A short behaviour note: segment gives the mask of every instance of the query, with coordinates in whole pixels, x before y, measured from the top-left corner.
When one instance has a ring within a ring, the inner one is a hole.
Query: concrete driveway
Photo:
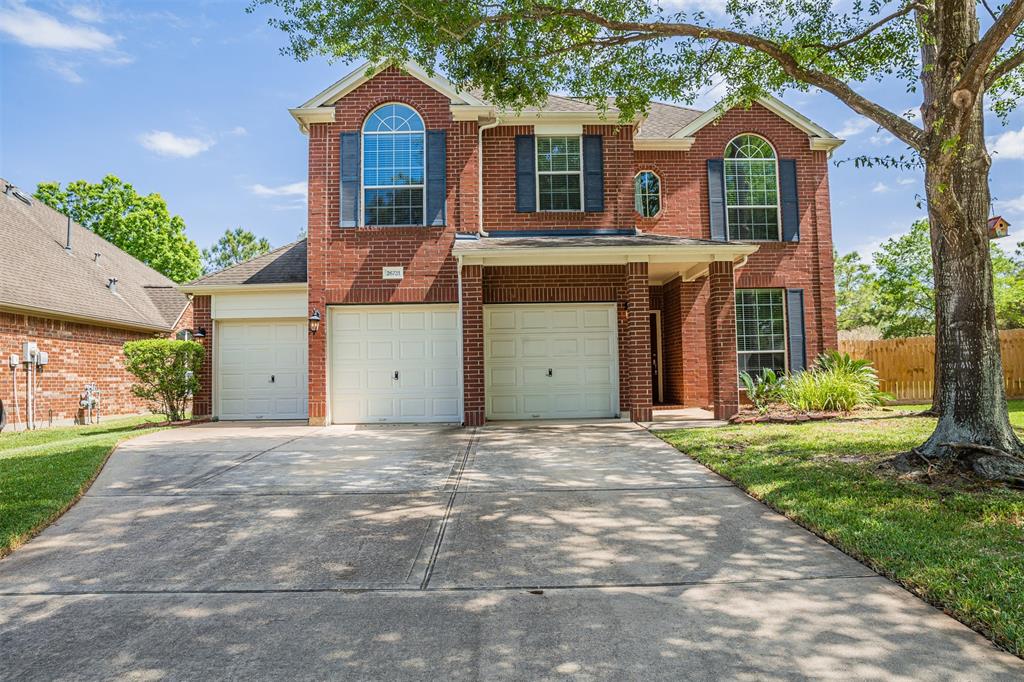
[[[635,425],[614,423],[532,424],[465,430],[452,427],[312,427],[284,425],[210,425],[163,432],[131,441],[118,450],[90,492],[64,518],[0,564],[0,677],[7,679],[195,679],[199,678],[514,679],[1022,679],[1024,664],[760,504]]]

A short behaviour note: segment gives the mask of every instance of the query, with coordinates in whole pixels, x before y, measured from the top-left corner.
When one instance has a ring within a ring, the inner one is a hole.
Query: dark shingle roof
[[[307,243],[305,239],[283,246],[248,261],[202,277],[191,282],[186,286],[228,286],[303,283],[307,283],[307,272],[306,263]]]
[[[702,115],[704,111],[658,102],[652,102],[650,112],[647,118],[641,123],[636,137],[643,139],[661,139],[668,138],[688,124]]]
[[[0,306],[38,311],[55,315],[87,319],[111,324],[170,331],[188,304],[188,298],[178,291],[174,282],[77,223],[71,223],[71,251],[65,250],[68,218],[34,198],[28,205],[11,192],[3,192],[10,184],[0,178],[0,242],[3,246],[4,265],[0,267]],[[118,279],[114,292],[107,286],[110,277]]]

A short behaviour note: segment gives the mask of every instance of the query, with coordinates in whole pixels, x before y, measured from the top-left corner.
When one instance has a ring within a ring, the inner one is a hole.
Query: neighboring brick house
[[[738,369],[800,370],[812,357],[836,344],[827,156],[843,142],[775,99],[765,98],[749,107],[705,112],[655,103],[646,119],[620,125],[616,109],[603,113],[582,101],[552,96],[541,110],[506,112],[413,65],[359,68],[291,113],[309,138],[307,275],[301,284],[250,271],[257,282],[201,280],[186,287],[218,333],[207,335],[214,375],[202,400],[216,416],[238,418],[296,416],[293,385],[275,385],[278,369],[302,362],[310,423],[451,421],[474,425],[497,419],[617,417],[648,421],[657,405],[700,406],[726,418],[739,408]],[[233,367],[218,369],[221,341],[228,343]],[[288,340],[275,360],[276,334]],[[230,410],[220,404],[230,384]]]
[[[48,363],[36,374],[35,415],[36,424],[67,423],[78,418],[80,396],[88,383],[99,391],[99,411],[103,417],[147,412],[150,407],[131,393],[132,378],[124,369],[123,343],[133,340],[174,335],[193,326],[190,301],[171,280],[34,198],[0,179],[0,239],[4,247],[4,263],[0,270],[0,395],[10,424],[26,422],[26,365],[10,366],[12,354],[23,360],[23,343],[33,342],[48,355]],[[15,413],[15,391],[20,409]]]

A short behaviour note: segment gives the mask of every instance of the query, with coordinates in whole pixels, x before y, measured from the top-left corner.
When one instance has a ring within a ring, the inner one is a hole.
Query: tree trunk
[[[984,144],[984,92],[957,90],[964,66],[978,40],[979,30],[974,0],[949,0],[934,3],[935,13],[922,25],[934,39],[922,52],[925,103],[921,110],[929,140],[925,153],[926,191],[931,229],[936,299],[936,388],[933,408],[939,412],[937,428],[918,452],[931,458],[953,458],[963,454],[964,443],[985,446],[1024,457],[1024,447],[1009,424],[995,307],[987,225],[990,202],[988,175],[991,161]]]

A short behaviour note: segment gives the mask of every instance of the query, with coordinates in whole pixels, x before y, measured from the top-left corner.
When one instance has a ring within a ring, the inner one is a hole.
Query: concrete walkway
[[[450,427],[312,427],[284,425],[212,425],[162,432],[130,441],[116,453],[89,494],[60,521],[0,564],[0,678],[9,679],[259,679],[795,679],[1022,679],[1023,663],[752,499],[632,423],[527,424],[466,430]]]

